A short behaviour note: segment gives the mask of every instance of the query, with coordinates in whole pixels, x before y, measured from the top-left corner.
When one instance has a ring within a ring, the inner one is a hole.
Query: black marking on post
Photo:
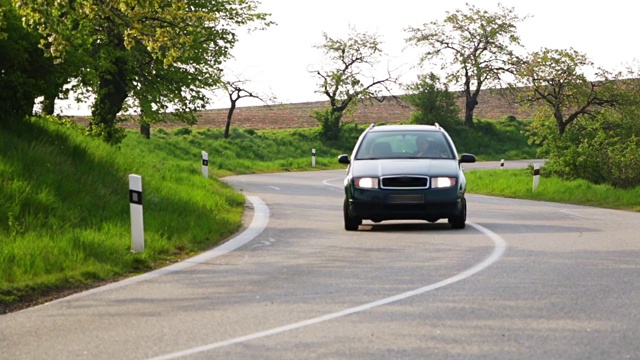
[[[540,169],[534,169],[534,176],[539,175],[540,175]]]
[[[143,205],[142,204],[142,193],[141,191],[131,190],[130,188],[129,193],[130,203],[133,204]]]
[[[206,159],[202,159],[202,165],[204,166],[208,166],[208,160]]]

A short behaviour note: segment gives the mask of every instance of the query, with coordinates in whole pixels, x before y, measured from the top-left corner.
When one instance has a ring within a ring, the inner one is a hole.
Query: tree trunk
[[[234,111],[236,107],[236,102],[232,100],[231,105],[228,111],[227,117],[224,134],[224,138],[227,139],[229,136],[231,122]]]
[[[473,117],[474,110],[478,103],[477,98],[472,96],[467,96],[466,99],[465,108],[465,112],[464,125],[469,127],[473,127],[474,126]]]
[[[121,111],[123,103],[127,96],[127,93],[121,81],[124,77],[124,71],[118,71],[114,74],[105,74],[100,77],[98,91],[98,95],[95,101],[95,105],[92,111],[92,123],[95,125],[102,125],[111,126],[115,125],[115,121],[117,114]]]
[[[140,126],[140,134],[144,136],[146,139],[150,139],[150,124],[145,123],[141,123]]]
[[[92,119],[89,125],[90,130],[96,127],[101,133],[101,137],[106,141],[110,143],[114,140],[117,133],[116,128],[116,120],[117,114],[121,111],[128,94],[126,86],[127,82],[126,71],[127,62],[124,56],[120,55],[114,59],[113,70],[99,75],[99,83],[97,91],[97,95],[92,112]]]
[[[562,137],[564,134],[566,130],[568,123],[565,122],[561,120],[557,120],[558,131],[560,136]]]
[[[41,110],[42,115],[53,115],[55,110],[55,107],[56,95],[45,95],[42,102],[42,112]]]

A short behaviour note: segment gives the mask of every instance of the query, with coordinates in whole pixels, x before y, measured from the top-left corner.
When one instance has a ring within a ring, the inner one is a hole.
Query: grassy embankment
[[[316,129],[259,131],[232,129],[231,139],[222,139],[222,130],[191,131],[185,128],[169,132],[161,129],[154,131],[150,141],[131,131],[120,146],[114,148],[82,135],[76,129],[38,120],[0,130],[0,289],[0,313],[101,283],[160,267],[212,247],[238,230],[242,219],[244,199],[218,179],[229,174],[311,170],[311,147],[317,150],[316,170],[341,168],[336,159],[339,154],[348,153],[363,127],[350,127],[344,140],[326,144],[318,139]],[[640,211],[640,188],[623,191],[581,182],[564,182],[557,179],[544,179],[536,193],[531,193],[531,174],[524,170],[468,171],[469,192],[494,195],[578,203]],[[472,132],[466,129],[450,131],[457,142],[459,151],[475,153],[483,160],[530,158],[535,156],[535,151],[518,132],[520,122],[497,121],[499,131],[489,125]],[[145,252],[132,254],[128,190],[128,174],[139,174],[142,178],[144,206]],[[202,176],[200,155],[203,150],[209,153],[209,180]]]

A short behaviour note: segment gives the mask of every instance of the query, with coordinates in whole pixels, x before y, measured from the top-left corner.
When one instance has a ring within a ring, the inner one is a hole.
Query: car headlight
[[[456,185],[456,178],[454,177],[435,177],[431,179],[431,184],[432,188],[444,188],[451,187]]]
[[[363,188],[378,188],[379,179],[377,178],[368,177],[364,177],[362,178],[354,178],[354,184],[356,187]]]

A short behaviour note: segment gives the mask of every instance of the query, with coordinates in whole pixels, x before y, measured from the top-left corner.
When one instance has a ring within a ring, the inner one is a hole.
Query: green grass
[[[131,133],[118,149],[84,136],[77,130],[41,121],[34,121],[0,132],[0,240],[0,303],[7,305],[35,300],[65,289],[86,286],[102,281],[145,271],[211,247],[238,230],[242,217],[244,200],[242,196],[216,178],[206,179],[201,175],[200,152],[184,141],[155,139],[148,141]],[[142,176],[144,205],[145,252],[135,254],[131,252],[131,236],[128,197],[128,174],[137,174]]]
[[[454,141],[456,145],[458,152],[476,154],[479,160],[497,160],[502,158],[514,160],[519,159],[530,159],[536,157],[537,147],[527,143],[528,138],[521,132],[530,124],[530,120],[517,120],[511,116],[500,120],[475,120],[475,127],[471,128],[460,125],[446,129]]]
[[[533,192],[533,172],[532,168],[513,170],[469,170],[464,173],[467,179],[467,192],[472,193],[504,197],[526,199],[593,206],[605,208],[619,209],[640,212],[640,186],[632,189],[618,189],[608,185],[599,185],[590,183],[584,180],[578,180],[568,181],[553,177],[540,176],[537,189]]]
[[[193,130],[186,128],[172,130],[154,129],[150,140],[130,130],[122,144],[112,147],[83,135],[80,129],[39,119],[0,126],[0,313],[83,288],[154,269],[210,248],[240,229],[244,206],[244,198],[218,179],[232,174],[311,170],[311,148],[316,149],[316,170],[344,168],[336,162],[338,154],[349,153],[364,127],[347,126],[341,140],[327,143],[320,140],[318,129],[272,130],[257,131],[232,128],[230,139],[224,139],[222,129]],[[531,193],[531,176],[523,170],[500,170],[496,171],[467,171],[469,192],[473,193],[575,203],[640,211],[640,189],[624,191],[577,181],[568,183],[552,178],[542,178],[537,192]],[[517,131],[524,123],[499,121],[492,124],[485,121],[476,130],[454,129],[450,132],[461,152],[471,152],[486,160],[531,158],[536,152]],[[139,174],[142,178],[144,210],[145,252],[131,253],[131,229],[128,199],[128,174]],[[201,150],[209,154],[209,180],[203,177],[201,171]]]

